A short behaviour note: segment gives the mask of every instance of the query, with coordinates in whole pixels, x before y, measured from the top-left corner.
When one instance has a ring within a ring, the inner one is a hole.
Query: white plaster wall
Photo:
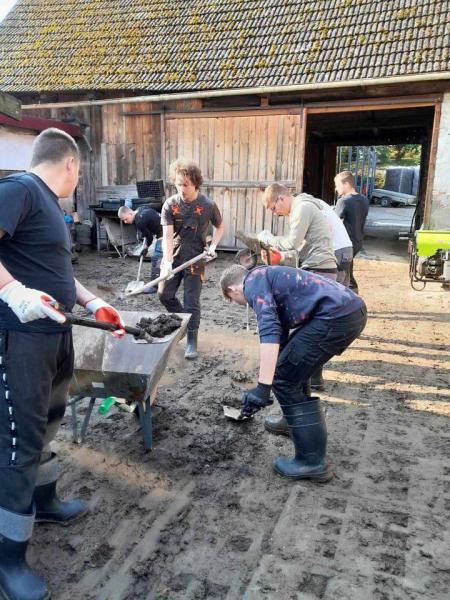
[[[36,135],[20,130],[16,132],[4,127],[0,127],[0,170],[26,170],[30,166],[32,145]]]
[[[445,94],[442,105],[436,160],[435,173],[432,192],[432,201],[429,228],[433,230],[450,230],[450,94]]]

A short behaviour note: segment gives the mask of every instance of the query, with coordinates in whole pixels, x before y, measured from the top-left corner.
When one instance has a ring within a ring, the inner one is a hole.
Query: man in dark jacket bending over
[[[295,447],[295,458],[281,456],[274,463],[274,468],[280,475],[296,479],[313,479],[319,481],[328,481],[332,476],[332,470],[325,460],[327,435],[325,420],[317,397],[307,397],[301,389],[313,373],[333,356],[342,353],[360,334],[366,325],[367,313],[363,300],[342,285],[313,273],[290,267],[257,267],[249,272],[239,265],[234,265],[222,273],[221,286],[224,297],[230,301],[244,306],[248,303],[256,313],[260,340],[260,366],[258,386],[244,393],[241,412],[243,416],[250,416],[271,403],[270,394],[272,388],[282,408],[283,418],[272,420],[271,427],[265,427],[275,433],[290,433]]]

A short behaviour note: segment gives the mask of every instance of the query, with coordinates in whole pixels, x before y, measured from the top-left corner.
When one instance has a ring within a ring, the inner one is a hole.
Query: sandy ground
[[[137,421],[132,415],[113,409],[106,417],[95,414],[84,445],[73,445],[68,417],[55,442],[64,466],[60,487],[63,496],[80,495],[89,501],[91,510],[86,519],[65,529],[49,525],[36,526],[29,556],[34,567],[49,580],[55,599],[112,600],[264,599],[279,600],[416,600],[447,599],[450,587],[449,516],[450,501],[448,355],[450,295],[434,284],[421,293],[409,288],[407,263],[390,252],[385,257],[372,246],[356,265],[356,275],[371,315],[365,332],[345,354],[332,360],[325,370],[326,392],[320,394],[326,407],[329,439],[328,452],[336,477],[327,484],[293,483],[275,475],[270,464],[280,454],[291,454],[291,441],[266,434],[261,413],[251,422],[236,424],[223,419],[222,402],[239,398],[242,388],[257,381],[258,341],[253,317],[247,333],[244,309],[223,303],[216,287],[220,273],[232,258],[224,255],[210,265],[203,293],[203,315],[199,360],[188,364],[183,357],[183,341],[176,347],[157,394],[162,411],[154,423],[154,450],[145,454]],[[77,277],[120,308],[159,310],[158,300],[150,295],[125,302],[117,297],[137,271],[137,263],[85,253],[76,266]]]

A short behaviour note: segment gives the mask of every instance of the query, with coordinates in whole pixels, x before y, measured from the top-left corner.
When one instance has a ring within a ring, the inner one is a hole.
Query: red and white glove
[[[22,323],[26,323],[38,319],[49,318],[61,324],[66,323],[66,317],[50,304],[52,303],[57,304],[57,301],[50,295],[42,291],[26,287],[17,280],[13,280],[0,289],[0,299],[8,305]]]
[[[261,249],[261,258],[264,263],[272,266],[277,265],[281,263],[283,259],[283,255],[284,254],[275,249],[271,248],[269,250]]]
[[[96,297],[86,303],[85,306],[86,310],[94,315],[97,321],[102,321],[114,324],[117,328],[116,330],[111,332],[113,336],[120,338],[125,335],[124,325],[125,325],[120,315],[117,310],[103,300],[97,297]]]

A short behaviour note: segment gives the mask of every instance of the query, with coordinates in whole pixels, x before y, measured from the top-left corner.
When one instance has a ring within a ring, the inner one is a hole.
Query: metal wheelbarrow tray
[[[136,402],[144,439],[144,447],[149,450],[152,446],[151,407],[159,381],[164,372],[171,352],[174,346],[184,335],[190,318],[190,314],[179,313],[182,320],[181,326],[170,334],[152,343],[138,343],[130,335],[118,340],[109,333],[95,329],[91,329],[75,325],[73,331],[75,358],[74,373],[69,392],[71,399],[73,437],[75,442],[79,443],[83,441],[96,399],[101,399],[111,396],[125,399],[131,402]],[[129,311],[121,311],[121,315],[126,325],[134,325],[143,317],[155,317],[160,313]],[[79,435],[76,409],[79,402],[86,397],[91,398]]]

